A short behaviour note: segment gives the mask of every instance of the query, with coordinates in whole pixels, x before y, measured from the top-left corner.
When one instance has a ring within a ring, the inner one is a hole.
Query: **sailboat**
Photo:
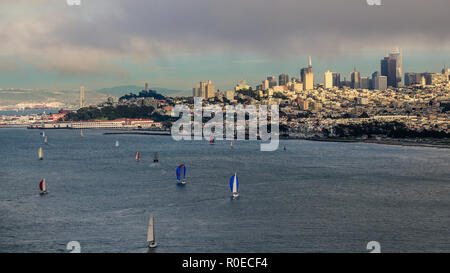
[[[81,129],[80,136],[83,137],[84,137],[84,131],[85,130]]]
[[[234,141],[231,141],[230,147],[233,148],[234,144]]]
[[[154,163],[158,163],[159,161],[158,157],[158,153],[156,152],[154,153],[154,157],[153,161]]]
[[[136,154],[136,161],[139,162],[140,160],[140,154],[138,151]]]
[[[149,248],[153,248],[157,247],[157,244],[155,240],[154,223],[154,213],[152,213],[150,218],[149,223],[147,235],[147,239],[148,245]]]
[[[39,160],[43,160],[44,158],[44,154],[43,149],[44,148],[40,147],[39,146],[38,153]]]
[[[41,135],[44,139],[46,135],[44,130],[42,133],[41,131]]]
[[[40,182],[39,187],[41,191],[41,193],[39,194],[43,195],[48,193],[46,189],[46,182],[45,178]]]
[[[239,186],[239,182],[238,177],[236,172],[231,178],[230,181],[230,186],[233,198],[234,199],[236,199],[239,195],[238,190]]]
[[[212,135],[210,138],[210,145],[214,145],[214,139]]]
[[[286,145],[284,145],[284,150],[286,150]]]
[[[48,139],[46,135],[44,138],[44,143],[47,144],[48,144]]]
[[[183,164],[178,167],[176,172],[177,176],[178,183],[185,184],[186,184],[185,177],[186,179],[186,169],[185,164],[184,166]]]
[[[116,140],[115,145],[115,147],[119,147],[119,142],[120,141]]]

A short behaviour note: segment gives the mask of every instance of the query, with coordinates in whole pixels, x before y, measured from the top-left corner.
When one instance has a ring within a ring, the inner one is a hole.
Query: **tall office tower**
[[[206,85],[206,99],[213,98],[215,95],[215,86],[213,85],[211,80],[209,80]]]
[[[85,104],[85,90],[84,86],[81,86],[80,89],[80,108],[83,108]]]
[[[356,72],[356,68],[355,66],[353,73],[352,71],[350,75],[351,79],[351,87],[355,89],[361,88],[360,87],[360,74],[357,70]]]
[[[376,71],[372,73],[372,80],[374,80],[377,76],[381,76],[380,72]]]
[[[370,83],[370,89],[374,90],[375,88],[375,81],[376,77],[380,76],[381,75],[378,71],[374,71],[376,72],[372,73],[372,77]]]
[[[309,57],[309,61],[308,66],[307,68],[302,68],[301,71],[301,77],[303,84],[304,90],[310,90],[314,89],[314,75],[312,71],[312,64],[311,57]]]
[[[324,73],[324,88],[327,89],[333,88],[333,73],[328,70]]]
[[[269,84],[269,88],[274,88],[272,87],[277,86],[277,82],[275,77],[273,76],[268,76],[267,79]]]
[[[199,89],[200,89],[199,91],[201,95],[202,99],[206,99],[207,98],[206,95],[206,88],[207,82],[205,82],[201,81],[199,84]]]
[[[149,88],[149,87],[148,83],[145,83],[145,90],[148,94]]]
[[[200,81],[198,85],[196,85],[198,86],[193,88],[193,96],[196,97],[201,97],[203,99],[207,99],[207,88],[208,82]]]
[[[279,75],[279,79],[278,83],[280,86],[284,86],[287,85],[288,81],[289,83],[289,77],[288,75],[283,73],[284,74]]]
[[[402,85],[402,56],[401,52],[397,49],[394,49],[394,50],[390,52],[388,56],[381,60],[381,74],[382,76],[386,76],[388,81],[388,86],[395,87],[401,87]]]
[[[402,63],[402,55],[401,51],[397,48],[393,50],[389,53],[389,55],[390,57],[396,60],[394,68],[395,70],[396,83],[396,87],[401,87],[403,86],[402,79],[403,74]]]
[[[385,76],[376,76],[376,78],[374,80],[374,88],[375,90],[384,91],[387,89],[387,77]]]
[[[265,90],[264,91],[269,89],[269,82],[268,80],[264,80],[262,81],[261,90]]]
[[[370,87],[370,83],[371,79],[370,81],[369,77],[360,77],[360,88],[363,89],[369,89]]]
[[[333,86],[341,87],[339,86],[341,86],[340,73],[336,73],[334,72],[332,73],[333,81]]]

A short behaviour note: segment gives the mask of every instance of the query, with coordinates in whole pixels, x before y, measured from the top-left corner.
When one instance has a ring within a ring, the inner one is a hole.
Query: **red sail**
[[[40,190],[43,191],[44,190],[43,186],[44,182],[44,180],[42,180],[39,185]]]
[[[138,151],[136,154],[136,160],[139,160],[140,159],[140,155]]]

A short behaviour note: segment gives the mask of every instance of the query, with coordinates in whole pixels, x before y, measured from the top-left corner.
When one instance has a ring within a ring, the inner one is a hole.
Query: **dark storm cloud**
[[[64,1],[42,0],[34,2],[18,0],[8,2],[14,14],[10,16],[9,26],[0,20],[0,34],[15,38],[0,47],[4,55],[11,56],[16,52],[24,56],[28,55],[40,60],[54,56],[48,65],[53,69],[76,69],[82,72],[89,67],[105,69],[105,63],[115,58],[135,60],[179,54],[200,54],[214,52],[233,54],[262,54],[273,57],[285,57],[297,54],[330,55],[399,46],[403,48],[424,50],[450,48],[449,20],[450,0],[382,0],[383,6],[368,6],[365,0],[137,0],[82,0],[81,7],[69,7]],[[77,59],[90,60],[90,65],[76,64]],[[74,49],[79,54],[84,54],[82,59],[72,54]],[[65,60],[70,60],[70,67],[65,64]]]
[[[128,48],[127,44],[129,37],[140,37],[146,41],[152,51],[166,52],[172,49],[190,52],[201,52],[205,50],[254,51],[271,54],[294,54],[300,51],[337,51],[342,48],[369,48],[385,44],[400,43],[406,45],[425,47],[448,46],[449,40],[449,20],[450,0],[383,0],[383,6],[378,7],[368,6],[365,0],[279,0],[275,1],[259,0],[165,0],[158,1],[132,0],[130,1],[100,1],[95,4],[95,8],[105,10],[98,14],[92,13],[93,18],[87,21],[74,15],[68,23],[59,26],[58,34],[66,41],[77,44],[124,50]],[[106,11],[113,6],[116,12],[110,16]],[[85,1],[83,9],[88,9],[91,2]]]

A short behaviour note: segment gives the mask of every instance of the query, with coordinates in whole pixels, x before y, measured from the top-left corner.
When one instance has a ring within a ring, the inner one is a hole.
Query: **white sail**
[[[233,183],[233,194],[234,194],[238,193],[237,184],[237,175],[235,172]]]
[[[154,226],[154,215],[152,212],[149,222],[147,237],[147,242],[153,242],[155,241]]]
[[[47,180],[43,179],[42,184],[42,191],[45,192],[46,192],[46,181]]]
[[[44,138],[44,143],[47,144],[48,143],[48,139],[46,135]]]
[[[83,137],[84,137],[84,133],[83,129],[81,129],[80,136]]]
[[[115,147],[119,147],[119,142],[120,141],[116,140],[115,145]]]
[[[43,148],[41,147],[39,147],[38,152],[38,156],[40,160],[41,158],[41,161],[44,157]]]

